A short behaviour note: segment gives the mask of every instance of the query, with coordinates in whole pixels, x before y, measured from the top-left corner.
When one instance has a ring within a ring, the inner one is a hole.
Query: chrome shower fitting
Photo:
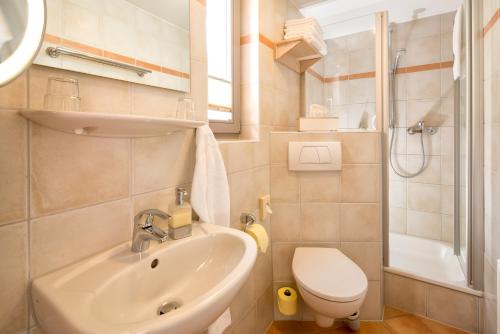
[[[430,135],[434,135],[437,131],[438,130],[434,127],[427,127],[425,126],[425,122],[422,120],[418,122],[413,126],[407,128],[407,132],[408,134],[413,135],[418,133],[422,134],[422,133]]]

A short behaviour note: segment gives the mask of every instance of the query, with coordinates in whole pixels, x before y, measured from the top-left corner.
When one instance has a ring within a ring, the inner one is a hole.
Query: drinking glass
[[[194,120],[195,118],[195,112],[194,103],[191,97],[182,97],[178,99],[178,102],[176,116],[179,119]]]
[[[77,79],[69,78],[49,77],[46,93],[44,97],[44,109],[52,111],[80,111],[80,103],[81,99],[79,93],[79,83]]]

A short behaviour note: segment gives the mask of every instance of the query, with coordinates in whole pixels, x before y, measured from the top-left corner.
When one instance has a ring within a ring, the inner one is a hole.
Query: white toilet
[[[368,283],[366,276],[362,270],[351,260],[336,248],[321,248],[297,247],[293,259],[292,269],[299,291],[306,304],[313,310],[317,324],[322,327],[331,327],[336,318],[347,318],[355,321],[349,326],[355,330],[359,323],[357,314],[364,300],[367,291]]]

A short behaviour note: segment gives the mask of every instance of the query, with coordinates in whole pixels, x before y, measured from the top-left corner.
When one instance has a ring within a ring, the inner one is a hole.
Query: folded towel
[[[462,41],[462,23],[463,9],[463,5],[460,5],[456,13],[454,21],[453,32],[453,36],[452,47],[454,56],[453,71],[453,75],[455,80],[459,79],[462,75],[461,70],[461,63]]]
[[[0,7],[0,49],[2,48],[4,44],[12,40],[13,36],[8,23],[3,12]]]
[[[285,27],[284,30],[285,33],[314,33],[321,37],[322,38],[323,37],[323,33],[319,30],[317,29],[313,26],[309,25],[310,26],[301,26]]]
[[[207,334],[222,334],[227,327],[231,324],[231,317],[229,308],[225,310],[225,312],[211,325],[210,325],[207,331]]]
[[[284,38],[287,39],[303,36],[307,35],[308,36],[318,39],[319,41],[323,41],[323,36],[315,31],[316,30],[304,29],[293,31],[287,31],[285,28],[285,33]]]
[[[196,132],[196,160],[192,186],[191,195],[191,202],[192,206],[202,221],[223,226],[229,226],[230,220],[230,202],[228,181],[223,159],[216,140],[208,124],[198,128]]]
[[[303,26],[307,25],[311,25],[313,26],[321,33],[323,32],[321,27],[315,18],[311,17],[306,18],[296,19],[291,20],[287,20],[285,23],[285,27]]]

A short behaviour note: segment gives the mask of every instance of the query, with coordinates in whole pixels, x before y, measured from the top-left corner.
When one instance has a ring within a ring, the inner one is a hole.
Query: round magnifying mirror
[[[46,17],[46,11],[45,0],[0,0],[0,86],[7,84],[18,76],[31,64],[39,49],[44,36]]]

